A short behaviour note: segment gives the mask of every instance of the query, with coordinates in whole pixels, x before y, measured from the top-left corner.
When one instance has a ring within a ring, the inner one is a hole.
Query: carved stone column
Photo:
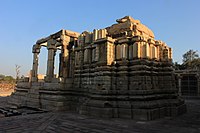
[[[68,36],[63,35],[61,38],[62,38],[62,42],[61,42],[63,46],[62,49],[62,62],[63,66],[62,71],[62,77],[65,78],[69,77],[69,62],[70,64],[69,59],[69,53],[68,46],[70,41],[70,37]]]
[[[54,46],[52,42],[51,44],[48,44],[47,50],[48,48],[48,53],[47,68],[46,77],[45,81],[47,82],[51,82],[52,78],[54,78],[54,66],[55,54],[57,49],[55,45]]]
[[[33,82],[37,82],[38,80],[38,75],[37,77],[38,73],[38,54],[39,56],[41,46],[37,44],[36,44],[34,45],[33,46],[32,52],[33,54],[33,63],[31,77],[31,81]]]

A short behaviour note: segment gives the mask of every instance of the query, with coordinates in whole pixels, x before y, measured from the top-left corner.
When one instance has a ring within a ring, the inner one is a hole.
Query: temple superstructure
[[[104,117],[127,118],[145,120],[150,120],[167,116],[173,116],[186,112],[186,107],[184,101],[178,95],[174,77],[174,72],[172,67],[172,49],[163,42],[156,40],[152,31],[138,20],[133,19],[129,16],[125,16],[124,18],[118,19],[116,24],[102,29],[95,29],[91,32],[85,31],[81,34],[67,30],[62,30],[45,38],[39,39],[33,47],[33,65],[30,78],[18,82],[15,94],[12,96],[17,106],[28,106],[40,108],[44,108],[50,110],[72,110],[82,114]],[[46,75],[43,83],[38,80],[38,64],[40,49],[42,47],[47,47],[48,52],[47,67]],[[55,55],[57,50],[61,50],[59,61],[59,68],[58,77],[55,77],[54,69],[55,61]]]

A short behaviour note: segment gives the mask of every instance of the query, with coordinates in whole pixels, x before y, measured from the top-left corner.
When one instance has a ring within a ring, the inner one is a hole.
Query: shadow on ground
[[[19,133],[26,132],[55,132],[62,133],[60,132],[69,133],[76,133],[80,132],[87,133],[127,133],[200,133],[200,99],[187,99],[186,102],[188,110],[186,114],[173,118],[167,117],[162,119],[151,121],[139,121],[123,119],[104,119],[85,116],[70,112],[53,112],[34,114],[24,115],[9,117],[0,118],[0,133],[7,132],[21,132]],[[0,107],[3,100],[5,101],[5,98],[0,98]]]

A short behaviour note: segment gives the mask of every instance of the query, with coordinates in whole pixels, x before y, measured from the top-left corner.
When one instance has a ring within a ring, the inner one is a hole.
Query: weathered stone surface
[[[138,20],[136,20],[129,16],[126,16],[120,19],[117,19],[118,24],[115,24],[110,27],[107,28],[108,34],[112,35],[115,34],[119,34],[125,32],[132,31],[137,33],[133,35],[140,35],[142,33],[146,34],[146,35],[151,37],[154,38],[154,35],[152,31],[144,25]]]
[[[92,32],[84,32],[80,34],[64,30],[51,35],[48,37],[37,41],[37,45],[42,46],[47,43],[48,53],[47,74],[43,82],[37,81],[38,77],[37,71],[39,50],[33,50],[34,56],[31,79],[30,82],[19,82],[11,104],[15,99],[17,106],[29,106],[48,109],[49,110],[72,110],[82,114],[91,115],[98,117],[117,118],[126,118],[144,120],[151,120],[161,118],[165,116],[175,116],[183,113],[187,110],[184,101],[178,96],[175,81],[174,73],[172,68],[171,57],[172,49],[163,42],[155,40],[153,32],[139,21],[127,16],[116,21],[119,23],[106,28],[98,30],[96,29]],[[54,73],[54,66],[56,50],[61,50],[59,64],[59,73],[57,78]],[[36,45],[33,46],[36,49]]]

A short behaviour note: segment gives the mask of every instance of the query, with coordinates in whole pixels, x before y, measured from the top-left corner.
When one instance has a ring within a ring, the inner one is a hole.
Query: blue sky
[[[173,60],[181,63],[183,54],[190,49],[197,50],[200,52],[200,8],[199,9],[200,1],[198,0],[124,0],[86,0],[88,1],[76,0],[71,1],[69,0],[1,0],[0,3],[0,67],[0,74],[10,75],[15,76],[15,64],[21,65],[21,75],[26,75],[32,67],[32,45],[39,39],[47,36],[62,29],[67,29],[78,32],[81,32],[86,30],[91,31],[95,29],[103,28],[114,24],[116,19],[129,15],[136,19],[138,19],[153,31],[157,40],[161,40],[167,43],[171,47],[173,48]],[[45,74],[46,56],[46,50],[42,49],[40,57],[40,72]]]

